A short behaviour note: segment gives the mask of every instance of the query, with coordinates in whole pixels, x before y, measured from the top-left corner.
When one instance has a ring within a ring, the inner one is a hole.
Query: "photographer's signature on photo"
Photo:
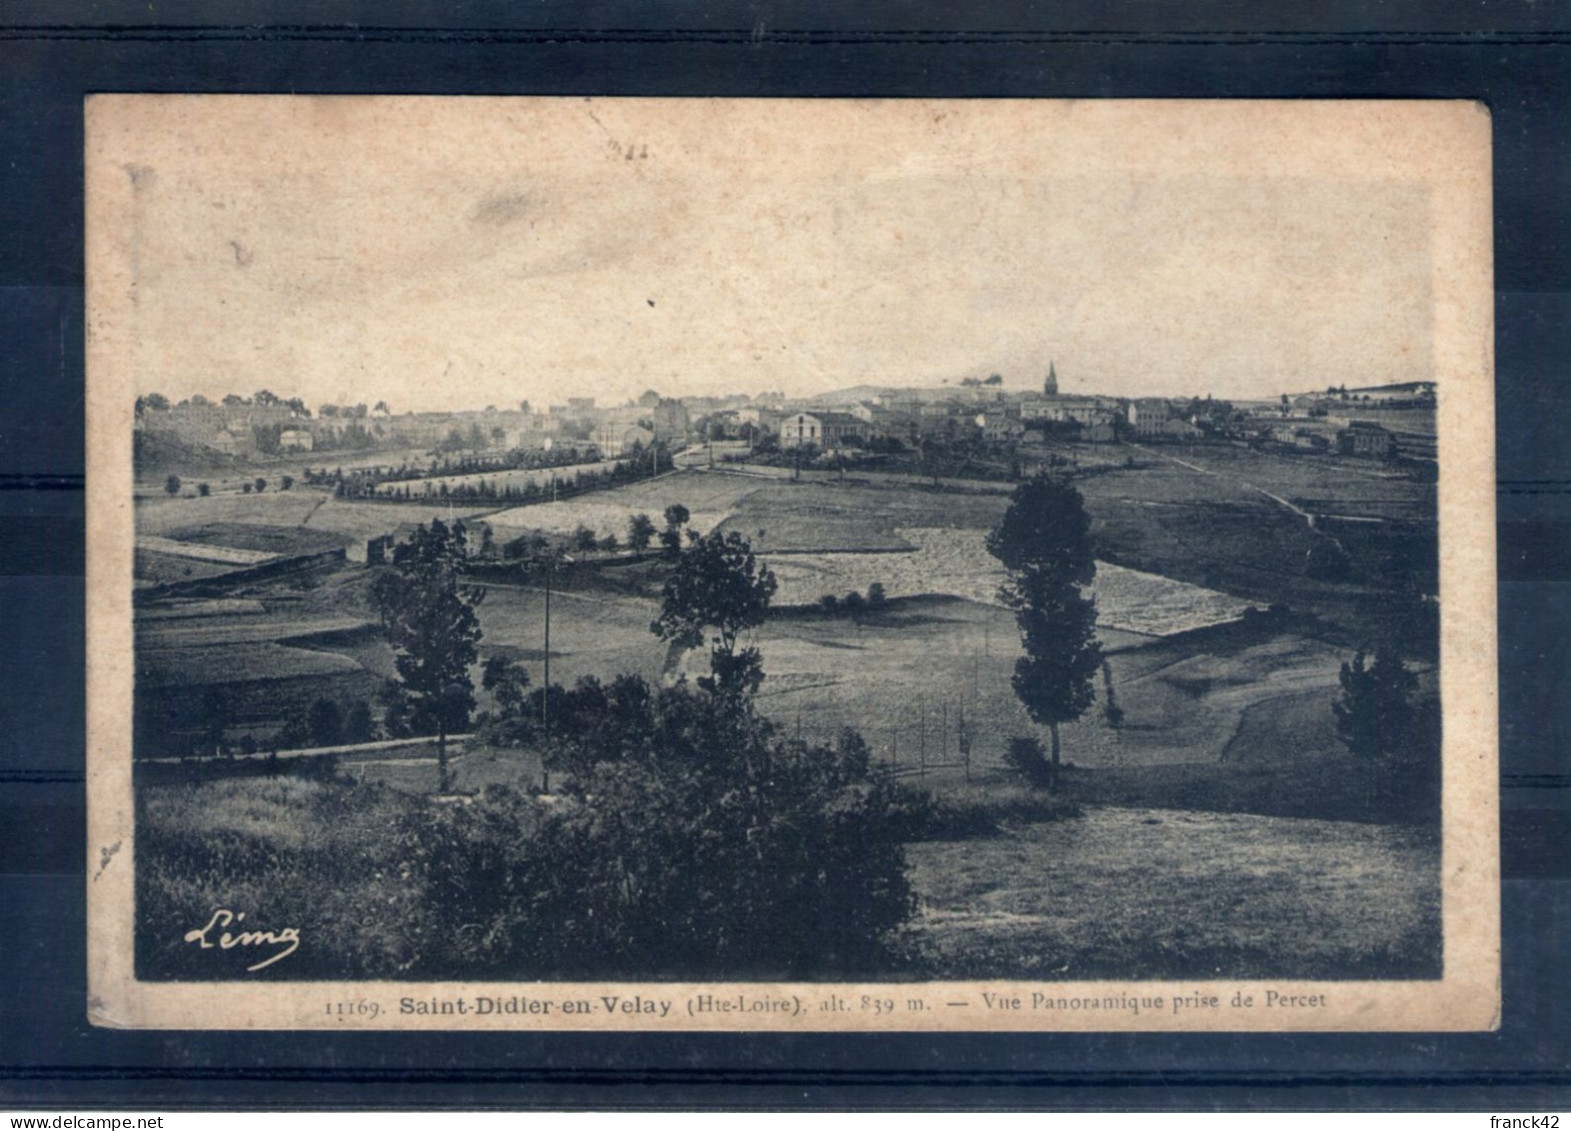
[[[188,931],[184,936],[185,943],[196,943],[200,948],[229,950],[238,947],[254,947],[279,946],[288,947],[246,968],[249,973],[259,971],[293,954],[300,945],[299,928],[287,927],[277,930],[243,930],[233,933],[223,928],[240,925],[246,918],[246,912],[237,913],[225,908],[218,908],[204,927]],[[215,931],[220,931],[215,940],[212,936]]]

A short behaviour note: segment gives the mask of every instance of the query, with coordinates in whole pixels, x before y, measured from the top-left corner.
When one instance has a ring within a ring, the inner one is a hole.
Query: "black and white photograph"
[[[1486,1029],[1498,1017],[1489,117],[1472,103],[1054,102],[119,95],[90,98],[87,114],[91,947],[95,1021],[128,1026],[930,1029]]]

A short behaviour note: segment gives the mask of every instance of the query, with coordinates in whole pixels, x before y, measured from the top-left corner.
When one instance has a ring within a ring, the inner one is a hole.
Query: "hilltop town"
[[[1195,443],[1222,442],[1390,459],[1434,460],[1434,384],[1421,382],[1283,395],[1279,401],[1232,402],[1210,398],[1127,398],[1090,394],[1062,395],[1055,364],[1038,389],[1006,389],[1001,375],[932,387],[860,386],[805,399],[776,394],[665,397],[653,389],[623,404],[601,404],[592,396],[567,397],[563,402],[435,412],[394,412],[387,404],[321,405],[314,411],[298,398],[284,400],[264,390],[248,398],[232,393],[214,401],[200,394],[173,404],[157,393],[138,399],[136,419],[144,473],[297,457],[393,452],[479,455],[502,467],[502,454],[570,449],[585,458],[613,459],[661,444],[674,449],[694,443],[740,441],[756,452],[798,449],[815,456],[897,456],[935,444],[966,451],[978,466],[1000,463],[1027,466],[1044,461],[1055,440],[1101,445],[1122,441]]]

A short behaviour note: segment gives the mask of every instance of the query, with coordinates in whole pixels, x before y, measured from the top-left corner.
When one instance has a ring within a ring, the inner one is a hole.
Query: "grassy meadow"
[[[1015,827],[1000,837],[910,845],[906,853],[921,909],[908,929],[917,964],[932,977],[989,978],[1008,976],[1047,980],[1253,978],[1434,978],[1440,976],[1438,839],[1433,829],[1096,805],[1076,819]]]

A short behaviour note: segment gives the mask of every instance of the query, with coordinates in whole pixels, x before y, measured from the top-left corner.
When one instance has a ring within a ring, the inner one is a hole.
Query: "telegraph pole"
[[[544,740],[542,751],[542,793],[549,793],[549,770],[546,764],[550,748],[550,718],[549,714],[550,678],[550,626],[552,583],[554,572],[554,552],[547,560],[544,613],[544,685],[542,699],[542,721]]]

